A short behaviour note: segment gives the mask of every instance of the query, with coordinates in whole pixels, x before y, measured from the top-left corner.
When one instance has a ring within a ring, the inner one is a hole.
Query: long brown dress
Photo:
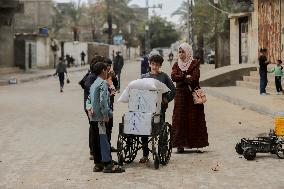
[[[175,63],[172,68],[171,78],[176,84],[176,95],[174,101],[174,107],[172,123],[173,127],[173,147],[201,148],[209,145],[204,110],[204,104],[199,105],[193,104],[193,97],[188,85],[193,89],[199,86],[200,69],[199,68],[200,64],[195,60],[193,60],[187,71],[183,71],[179,68],[178,63]],[[186,75],[191,75],[191,78],[186,78]]]

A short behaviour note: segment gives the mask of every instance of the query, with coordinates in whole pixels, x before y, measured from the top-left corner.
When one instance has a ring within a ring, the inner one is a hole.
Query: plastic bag
[[[165,93],[171,90],[163,83],[158,80],[157,80],[153,78],[144,78],[142,79],[138,79],[130,82],[117,101],[120,102],[128,103],[129,99],[129,90],[132,89],[149,90],[158,90],[162,93]]]

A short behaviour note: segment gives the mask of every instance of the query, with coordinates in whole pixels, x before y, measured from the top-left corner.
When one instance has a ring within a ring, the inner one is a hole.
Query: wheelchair
[[[141,138],[144,137],[148,137],[148,141],[147,146],[150,146],[149,151],[153,156],[154,166],[155,169],[159,169],[160,164],[167,165],[171,157],[172,149],[172,129],[171,125],[167,122],[163,121],[164,119],[164,115],[159,115],[160,117],[159,122],[155,122],[152,118],[151,125],[151,135],[142,135],[126,134],[124,131],[124,115],[122,118],[122,123],[119,123],[119,131],[117,144],[117,148],[118,152],[117,151],[118,162],[121,166],[125,163],[128,164],[132,163],[136,157],[139,150],[143,148],[143,144]]]

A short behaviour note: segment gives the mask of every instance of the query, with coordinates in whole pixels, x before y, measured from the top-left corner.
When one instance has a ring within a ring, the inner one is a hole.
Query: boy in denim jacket
[[[96,140],[94,144],[94,161],[95,165],[93,171],[98,172],[102,171],[105,173],[120,173],[125,171],[122,167],[112,164],[112,161],[110,145],[106,132],[106,125],[109,121],[112,116],[112,113],[109,100],[110,96],[108,89],[108,85],[106,80],[108,72],[107,69],[107,64],[100,62],[94,65],[94,74],[98,76],[94,83],[92,85],[90,89],[90,94],[86,102],[86,109],[87,109],[91,124],[95,128]]]

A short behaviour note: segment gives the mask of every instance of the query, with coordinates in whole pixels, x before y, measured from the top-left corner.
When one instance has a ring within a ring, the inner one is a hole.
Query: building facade
[[[3,0],[1,1],[0,2],[0,51],[0,68],[3,67],[10,67],[14,66],[14,17],[15,13],[21,11],[21,5],[19,1],[15,0]]]
[[[20,13],[15,15],[15,32],[18,33],[38,33],[40,28],[44,27],[51,28],[52,22],[52,15],[51,17],[52,9],[52,1],[50,0],[18,0],[23,4],[24,8],[23,12]]]
[[[284,59],[284,54],[283,50],[284,42],[284,0],[243,0],[242,2],[246,5],[246,9],[237,12],[229,15],[230,21],[230,54],[231,64],[256,63],[258,62],[259,48],[267,48],[268,52],[268,57],[271,62],[275,63],[279,59]]]

